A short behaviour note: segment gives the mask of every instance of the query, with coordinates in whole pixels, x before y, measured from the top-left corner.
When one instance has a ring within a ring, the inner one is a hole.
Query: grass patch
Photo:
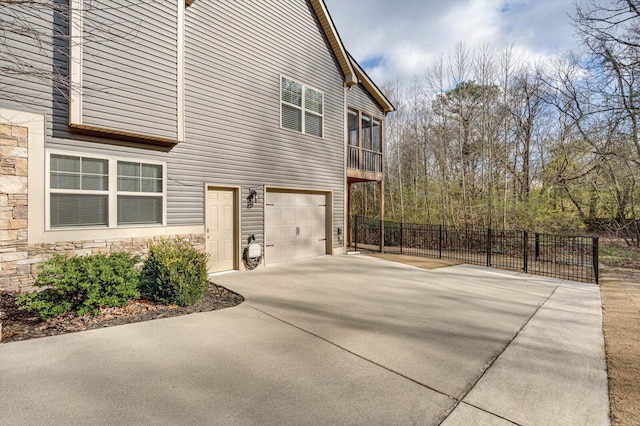
[[[607,266],[640,269],[640,248],[631,247],[627,246],[625,247],[618,244],[612,244],[607,241],[603,241],[599,249],[599,257],[601,263]]]

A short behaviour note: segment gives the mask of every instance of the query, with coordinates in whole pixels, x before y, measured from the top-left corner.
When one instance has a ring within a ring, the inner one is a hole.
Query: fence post
[[[400,225],[400,254],[403,254],[403,223],[401,220]]]
[[[354,250],[357,251],[358,245],[357,247],[358,241],[358,217],[356,214],[354,217]]]
[[[537,261],[539,260],[540,252],[540,237],[538,233],[536,233],[535,236],[535,261]]]
[[[379,251],[382,253],[384,253],[384,223],[383,219],[380,219],[379,222]]]
[[[439,258],[442,258],[443,240],[443,225],[441,224],[437,226],[439,226],[439,242],[438,246],[439,254]]]
[[[525,231],[523,231],[523,269],[525,273],[528,273],[528,233],[525,229]]]
[[[486,251],[487,253],[486,266],[489,267],[491,266],[491,261],[492,241],[492,232],[491,228],[487,228],[487,240]]]
[[[593,237],[592,240],[592,264],[594,271],[595,280],[596,284],[599,284],[599,237]]]

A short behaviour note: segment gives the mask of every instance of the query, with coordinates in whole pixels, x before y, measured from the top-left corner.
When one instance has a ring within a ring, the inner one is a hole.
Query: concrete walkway
[[[214,281],[246,296],[243,305],[225,310],[0,345],[0,424],[297,424],[544,425],[608,425],[608,401],[599,289],[594,286],[464,265],[428,271],[365,256],[328,256],[260,270],[214,276]]]

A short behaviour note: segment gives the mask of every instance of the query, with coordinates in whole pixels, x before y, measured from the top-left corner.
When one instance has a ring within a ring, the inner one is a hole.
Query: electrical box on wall
[[[256,243],[253,243],[249,245],[248,250],[248,257],[251,258],[257,258],[261,257],[262,254],[261,245]]]

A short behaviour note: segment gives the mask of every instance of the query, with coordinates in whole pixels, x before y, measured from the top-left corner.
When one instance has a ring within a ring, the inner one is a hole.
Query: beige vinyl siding
[[[14,65],[18,64],[17,73],[0,72],[0,107],[16,109],[40,113],[49,112],[53,99],[53,91],[51,85],[52,69],[54,65],[60,69],[66,70],[66,50],[63,43],[58,52],[53,53],[53,44],[54,40],[51,33],[51,11],[46,8],[29,7],[28,17],[29,21],[27,25],[39,36],[34,38],[30,32],[27,36],[18,35],[3,28],[0,34],[0,55],[12,58],[8,63],[3,63],[3,66]],[[2,11],[7,19],[17,13],[20,18],[24,16],[25,6],[2,4]],[[38,76],[33,71],[42,72]],[[25,71],[25,65],[30,68]]]
[[[1,88],[33,99],[29,104],[6,99],[9,92],[0,93],[3,107],[45,114],[45,143],[47,148],[167,163],[167,225],[202,225],[204,221],[204,183],[241,185],[242,226],[241,245],[245,248],[249,235],[255,234],[258,243],[263,241],[264,215],[264,187],[292,187],[310,190],[333,191],[333,242],[338,247],[336,229],[344,226],[344,101],[343,76],[310,6],[305,1],[245,1],[240,8],[236,2],[196,1],[186,9],[185,36],[185,141],[172,148],[168,148],[73,133],[68,128],[68,103],[64,95],[53,96],[49,83],[25,78],[0,76]],[[89,61],[84,86],[104,84],[123,79],[117,90],[93,93],[83,99],[85,118],[105,126],[141,133],[146,129],[155,129],[167,136],[174,131],[175,108],[170,93],[175,80],[164,80],[176,66],[163,61],[172,55],[168,36],[174,23],[168,11],[174,2],[162,2],[135,2],[135,8],[124,8],[118,12],[143,21],[154,17],[169,28],[155,33],[143,24],[134,45],[151,47],[144,49],[144,58],[139,48],[130,52],[127,61],[140,60],[127,79],[123,77],[121,63],[110,65],[106,46],[94,46],[95,59]],[[281,74],[324,92],[324,136],[320,138],[280,128],[280,78]],[[258,202],[248,209],[247,196],[251,187],[258,191]],[[52,60],[32,53],[33,60],[49,67]],[[145,82],[149,97],[141,100],[137,85]],[[56,59],[60,69],[66,69],[67,59],[63,56]],[[154,53],[155,48],[166,49],[166,53]],[[25,44],[15,40],[17,48]]]
[[[310,8],[305,2],[245,2],[243,9],[228,3],[194,2],[186,12],[186,143],[174,148],[174,153],[189,161],[191,168],[182,171],[184,179],[199,175],[209,176],[210,181],[242,185],[242,243],[246,244],[247,235],[254,234],[260,243],[263,238],[263,215],[264,185],[329,190],[334,190],[334,228],[342,227],[343,185],[344,180],[343,157],[343,78],[328,45]],[[280,78],[281,74],[323,92],[325,105],[325,133],[323,138],[303,134],[280,128]],[[258,190],[260,201],[249,210],[246,206],[246,197],[251,186]],[[201,196],[194,196],[191,211],[195,214],[201,207]],[[190,210],[183,206],[185,216]],[[212,104],[210,98],[220,99]]]
[[[100,127],[173,139],[177,139],[177,1],[148,2],[131,2],[127,0],[113,0],[109,2],[98,3],[85,1],[82,79],[83,83],[82,112],[84,125]]]
[[[350,87],[347,93],[347,102],[348,106],[377,117],[384,117],[384,109],[379,106],[378,104],[364,88],[361,84]]]

